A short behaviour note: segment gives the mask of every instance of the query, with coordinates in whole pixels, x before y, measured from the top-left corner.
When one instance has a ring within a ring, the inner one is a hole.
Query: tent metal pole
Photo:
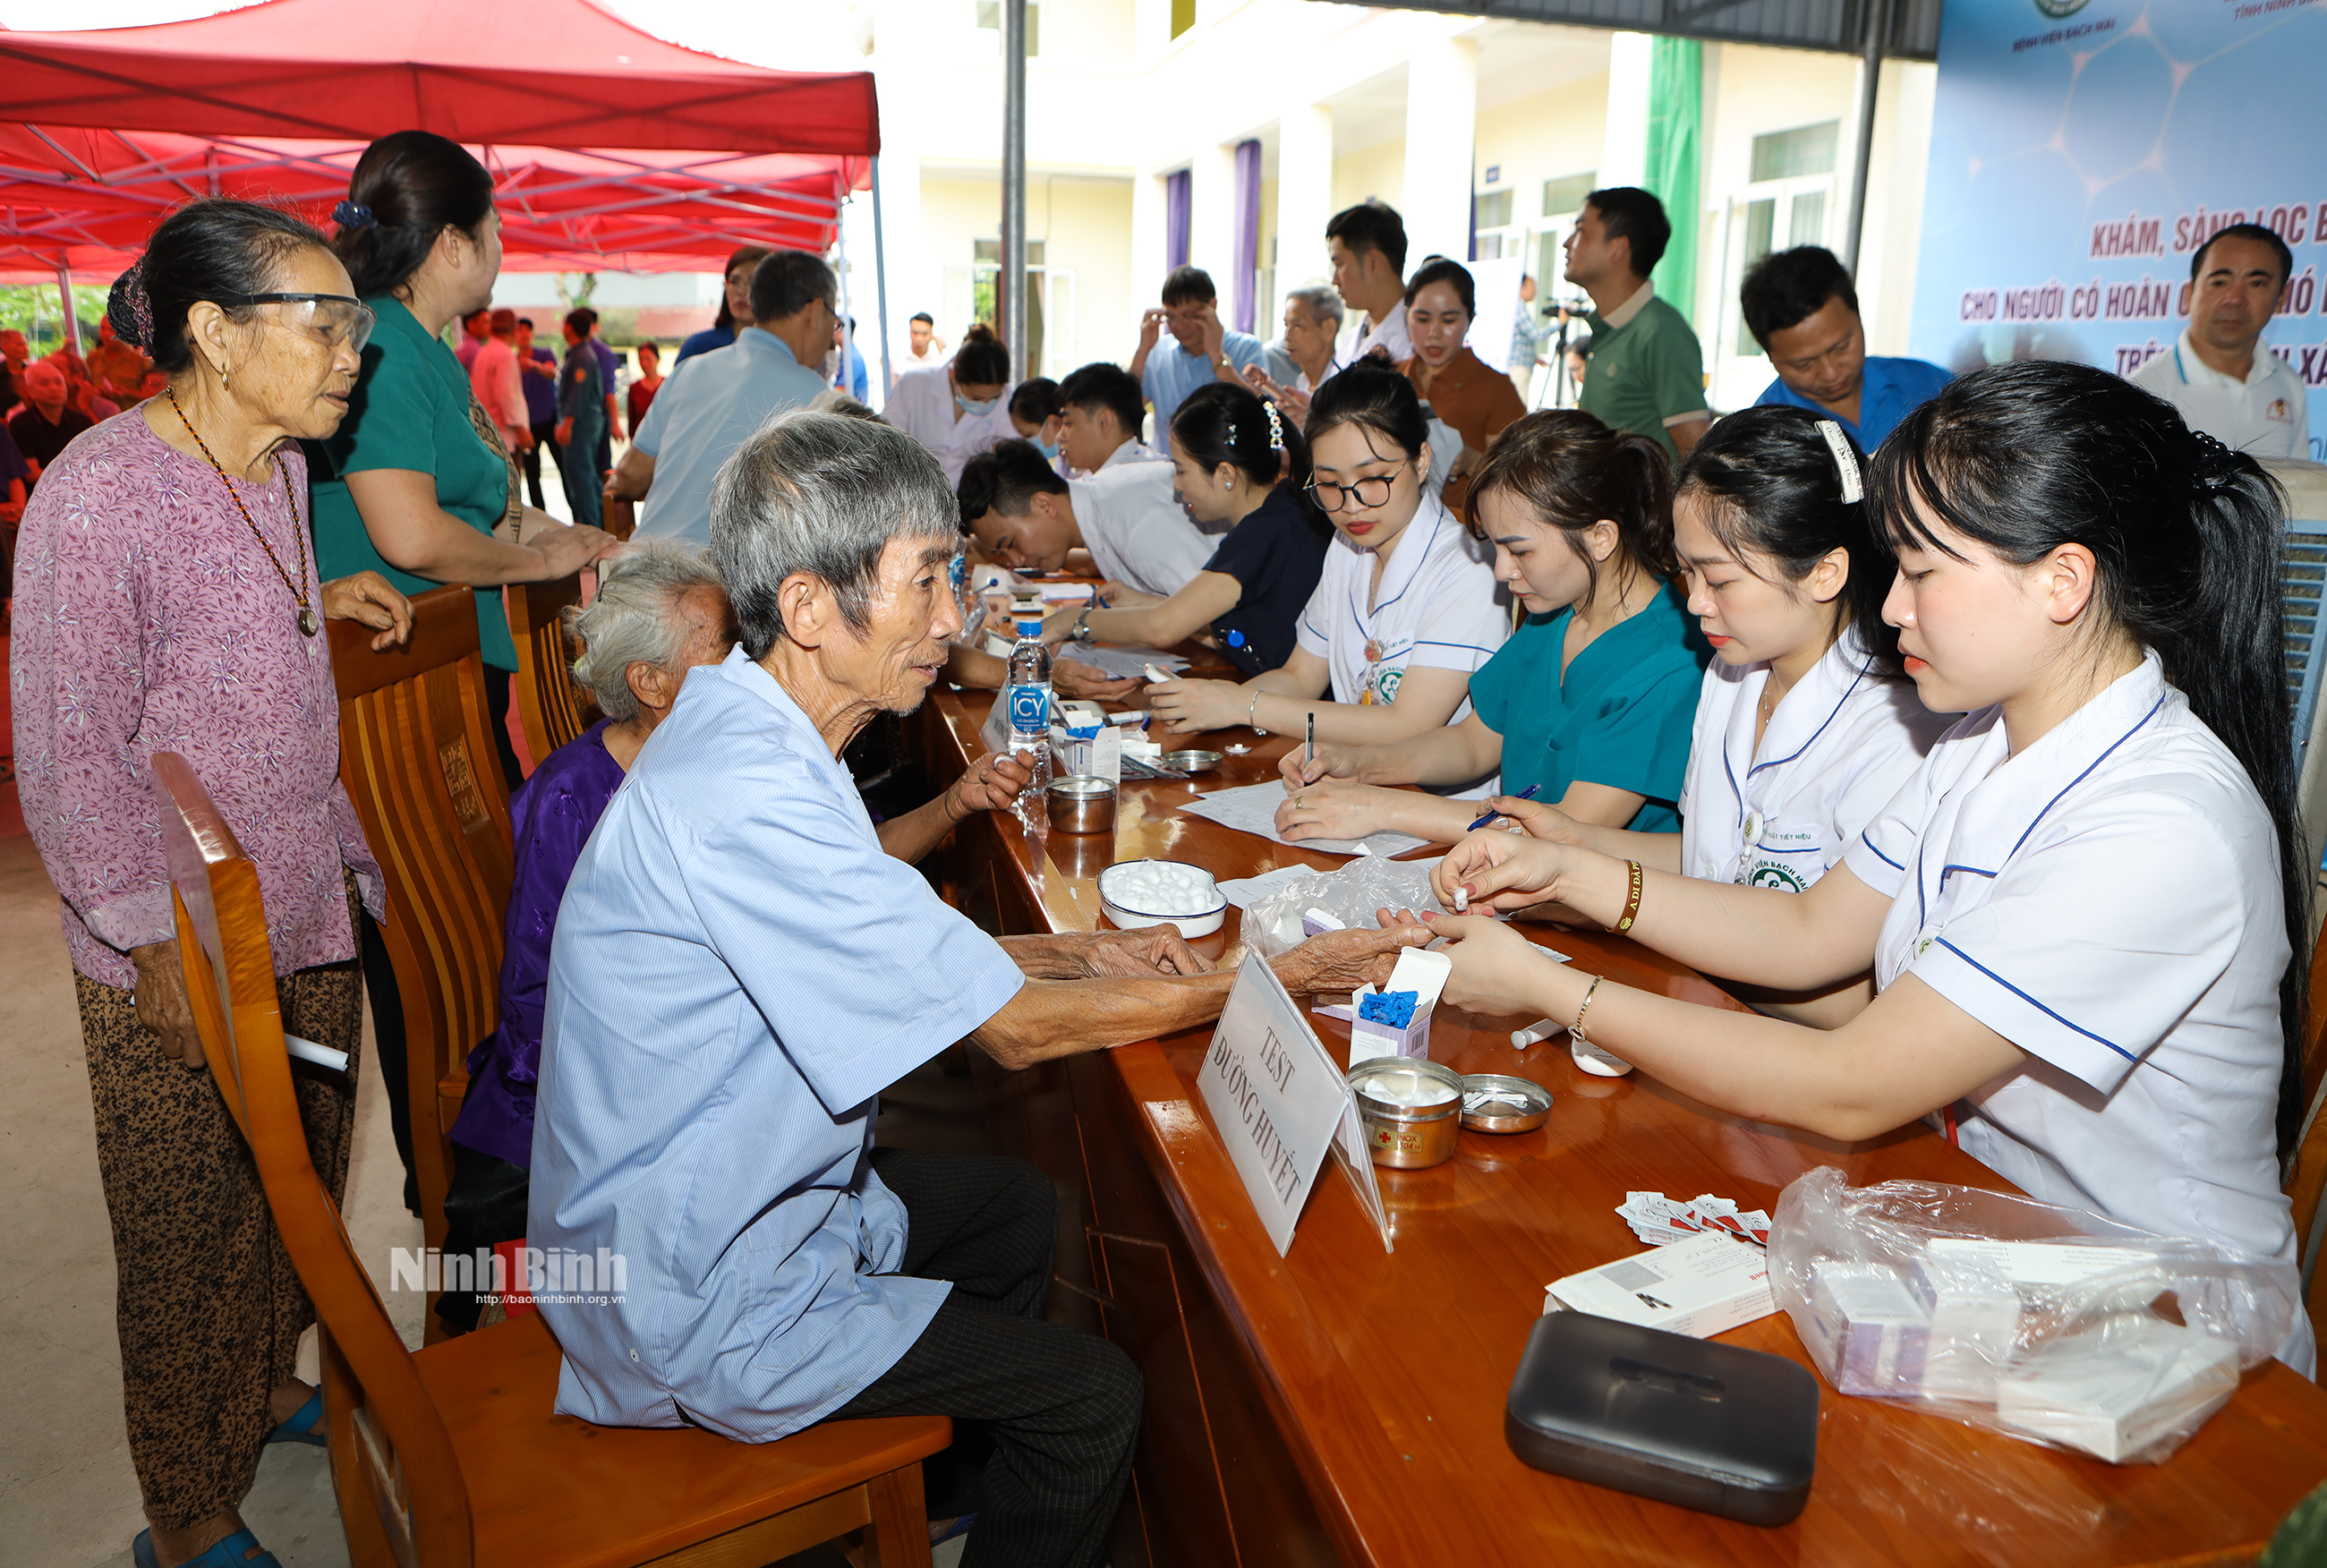
[[[70,266],[60,265],[55,271],[63,313],[63,342],[77,352],[82,351],[79,325],[72,294],[72,278]]]
[[[849,356],[853,342],[850,277],[846,235],[845,207],[836,203],[835,223],[839,297],[839,359],[836,385],[843,392],[850,392],[853,385],[849,364]],[[843,176],[835,175],[836,197],[840,194]]]
[[[1003,206],[1000,307],[1013,378],[1023,379],[1033,373],[1027,363],[1025,107],[1026,0],[1003,0],[1004,120],[1001,172]]]
[[[1844,265],[1855,276],[1858,271],[1867,199],[1875,112],[1884,43],[1889,28],[1891,0],[1862,0],[1866,23],[1858,105],[1856,133]]]
[[[871,161],[871,186],[874,231],[876,297],[883,405],[893,388],[894,379],[890,362],[891,345],[885,271],[885,245],[880,178],[880,158],[876,155]]]

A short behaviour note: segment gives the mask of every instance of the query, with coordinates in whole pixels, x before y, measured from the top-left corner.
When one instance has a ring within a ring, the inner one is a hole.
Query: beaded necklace
[[[230,479],[193,425],[170,387],[164,390],[188,433],[218,475],[238,512],[299,606],[297,624],[302,635],[313,639],[321,628],[305,586],[308,571],[306,544],[287,470],[283,467],[286,503],[299,545],[301,571],[296,581],[289,574],[255,521]]]

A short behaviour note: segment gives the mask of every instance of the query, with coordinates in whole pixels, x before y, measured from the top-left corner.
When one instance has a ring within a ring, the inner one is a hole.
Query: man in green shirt
[[[1685,315],[1656,294],[1648,276],[1661,257],[1670,237],[1670,225],[1657,197],[1635,187],[1598,190],[1590,195],[1565,245],[1565,279],[1583,287],[1593,302],[1590,368],[1578,404],[1613,428],[1636,432],[1657,441],[1677,460],[1689,452],[1709,427],[1701,347]]]

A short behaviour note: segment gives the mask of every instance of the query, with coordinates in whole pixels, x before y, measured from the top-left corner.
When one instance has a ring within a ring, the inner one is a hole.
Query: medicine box
[[[1821,1258],[1812,1268],[1805,1339],[1816,1361],[1842,1393],[1877,1397],[1911,1396],[1920,1393],[1932,1319],[1925,1303],[1889,1267]]]
[[[2124,1461],[2176,1429],[2192,1428],[2229,1398],[2238,1386],[2239,1372],[2237,1347],[2197,1327],[2178,1325],[2145,1314],[2126,1314],[2111,1319],[2105,1331],[2082,1333],[2049,1341],[2016,1362],[1996,1381],[1995,1416],[2004,1426],[2115,1462]]]
[[[1378,990],[1369,985],[1352,992],[1350,1066],[1381,1056],[1428,1059],[1432,1012],[1453,967],[1446,956],[1413,947],[1402,950],[1388,982]],[[1401,1026],[1365,1017],[1368,997],[1403,992],[1415,994],[1409,1022]]]
[[[1715,1231],[1564,1278],[1547,1287],[1547,1313],[1563,1308],[1698,1338],[1714,1335],[1771,1314],[1776,1309],[1770,1287],[1767,1258],[1761,1249]]]

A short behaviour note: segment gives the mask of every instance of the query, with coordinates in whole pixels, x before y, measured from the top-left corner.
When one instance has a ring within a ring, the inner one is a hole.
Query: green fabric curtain
[[[1659,296],[1694,321],[1699,212],[1699,168],[1702,124],[1702,45],[1698,40],[1659,35],[1653,39],[1649,83],[1645,187],[1662,201],[1673,230],[1668,249],[1650,275]]]

